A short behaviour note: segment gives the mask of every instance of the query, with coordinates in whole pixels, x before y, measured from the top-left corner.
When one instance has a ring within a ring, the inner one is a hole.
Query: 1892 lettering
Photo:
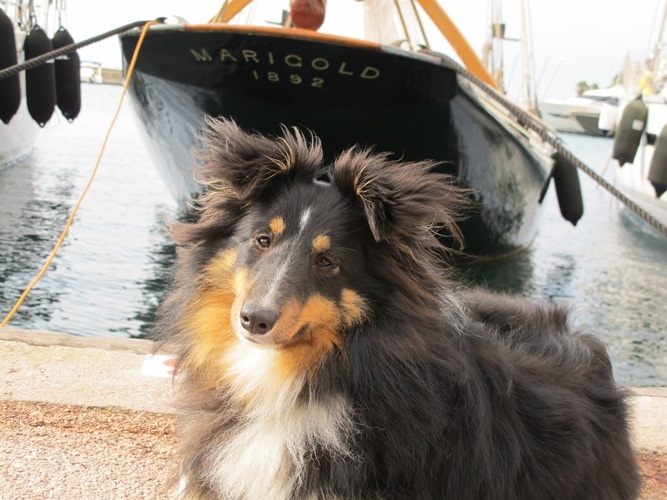
[[[299,85],[304,84],[311,87],[320,88],[324,87],[324,79],[320,77],[314,77],[307,79],[302,78],[299,74],[289,74],[283,79],[294,85]],[[270,82],[277,83],[281,81],[281,76],[279,73],[272,71],[259,73],[257,70],[252,70],[252,74],[255,80],[267,79]]]

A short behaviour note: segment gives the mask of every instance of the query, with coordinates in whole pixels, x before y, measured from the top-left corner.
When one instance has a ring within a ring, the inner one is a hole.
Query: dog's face
[[[288,187],[272,200],[251,207],[240,223],[235,238],[236,258],[236,296],[232,310],[231,322],[238,337],[251,343],[272,348],[292,348],[301,343],[327,350],[340,343],[340,332],[346,327],[359,323],[367,314],[366,300],[362,296],[360,278],[364,275],[362,239],[368,238],[369,233],[362,224],[361,214],[328,185],[313,184]]]
[[[204,161],[203,176],[208,189],[199,221],[176,230],[175,238],[186,247],[181,253],[180,287],[186,300],[177,320],[178,336],[187,335],[184,368],[201,374],[212,387],[229,378],[244,379],[249,393],[267,374],[278,386],[295,375],[311,374],[328,354],[344,351],[345,338],[353,328],[373,318],[373,304],[388,292],[386,273],[412,272],[438,243],[430,227],[437,222],[447,225],[453,233],[452,214],[464,198],[443,175],[430,173],[432,163],[404,164],[388,161],[386,155],[372,155],[367,151],[349,150],[338,158],[322,182],[322,152],[316,140],[309,144],[301,134],[285,131],[283,137],[274,140],[242,132],[232,121],[213,121],[201,157]]]
[[[307,370],[323,355],[341,346],[343,333],[366,318],[369,312],[367,301],[360,289],[364,278],[366,282],[372,281],[364,272],[360,234],[364,229],[359,211],[349,204],[330,186],[313,183],[309,185],[299,184],[281,189],[273,199],[249,206],[239,221],[233,236],[210,260],[203,270],[207,290],[206,295],[215,309],[212,313],[219,327],[214,335],[226,334],[230,341],[254,348],[280,351],[281,371],[286,374],[297,369]]]

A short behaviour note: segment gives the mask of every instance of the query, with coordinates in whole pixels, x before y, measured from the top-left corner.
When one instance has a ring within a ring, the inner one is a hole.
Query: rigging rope
[[[154,21],[138,21],[121,26],[115,29],[85,40],[46,53],[42,55],[28,60],[22,63],[0,70],[0,80],[13,76],[24,70],[32,69],[46,62],[59,56],[74,52],[78,49],[110,37],[142,26],[146,26],[147,23],[156,24],[162,23],[167,18],[159,18]]]
[[[535,132],[546,142],[552,146],[566,160],[581,170],[615,197],[631,210],[663,235],[667,237],[667,227],[648,212],[629,198],[617,188],[580,160],[570,151],[564,147],[560,139],[553,133],[536,117],[523,109],[500,94],[454,60],[444,54],[432,50],[422,49],[420,53],[431,55],[452,66],[455,71],[471,81],[488,95],[503,105],[518,121],[522,126]]]
[[[114,115],[106,133],[98,156],[91,174],[74,207],[71,212],[63,230],[55,245],[44,264],[38,273],[29,284],[23,292],[12,308],[0,324],[0,328],[5,327],[19,308],[34,287],[44,275],[64,241],[66,236],[83,201],[96,176],[100,163],[112,130],[119,115],[123,101],[129,87],[129,85],[140,50],[149,27],[156,24],[160,24],[160,21],[143,21],[143,27],[128,68],[122,92]],[[122,31],[128,31],[127,26],[137,27],[137,23],[132,23],[132,25],[126,25]]]

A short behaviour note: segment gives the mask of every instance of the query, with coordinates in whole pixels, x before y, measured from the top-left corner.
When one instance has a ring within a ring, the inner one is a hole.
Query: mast
[[[667,2],[664,8],[658,36],[655,44],[653,56],[652,79],[652,83],[655,84],[656,78],[660,71],[660,61],[663,44],[663,37],[665,26],[667,19]]]
[[[502,20],[501,6],[498,1],[492,0],[489,5],[490,19],[490,29],[491,41],[487,43],[486,47],[488,60],[486,66],[489,70],[501,89],[505,92],[503,49],[503,41],[505,37],[505,25]]]
[[[234,17],[245,7],[253,0],[226,0],[220,10],[209,22],[221,22],[225,23],[230,21]]]
[[[521,0],[521,7],[522,36],[521,37],[523,70],[524,73],[522,81],[522,94],[526,101],[525,105],[527,110],[534,114],[538,114],[537,100],[535,87],[534,74],[534,61],[532,43],[531,21],[528,9],[527,0]]]

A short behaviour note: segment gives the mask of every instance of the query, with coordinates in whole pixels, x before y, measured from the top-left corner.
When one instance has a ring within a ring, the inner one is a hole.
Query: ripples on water
[[[147,331],[168,274],[174,251],[168,239],[165,221],[174,216],[176,207],[164,188],[141,142],[129,102],[127,101],[112,133],[97,176],[60,251],[50,269],[30,295],[10,324],[19,327],[61,331],[84,336],[141,336]],[[120,95],[121,87],[84,85],[81,115],[71,125],[55,113],[46,129],[42,130],[37,149],[27,161],[0,172],[0,306],[3,316],[44,262],[64,225],[93,167]]]
[[[61,250],[50,269],[9,324],[16,327],[67,332],[83,336],[144,336],[150,327],[157,306],[169,277],[175,253],[166,231],[167,222],[177,216],[176,207],[149,160],[127,101],[111,136],[98,175]],[[561,219],[552,186],[545,202],[544,218],[537,238],[532,248],[505,259],[479,265],[463,270],[471,282],[529,297],[548,297],[573,303],[575,319],[603,338],[609,347],[619,382],[635,386],[667,385],[667,319],[664,312],[667,301],[667,242],[654,235],[585,175],[580,175],[585,199],[585,214],[576,228]],[[82,114],[70,125],[56,114],[42,134],[36,151],[28,161],[0,172],[0,313],[3,317],[46,259],[91,171],[121,91],[120,87],[84,85]],[[564,137],[565,144],[593,168],[602,168],[610,156],[611,140],[572,135]]]

